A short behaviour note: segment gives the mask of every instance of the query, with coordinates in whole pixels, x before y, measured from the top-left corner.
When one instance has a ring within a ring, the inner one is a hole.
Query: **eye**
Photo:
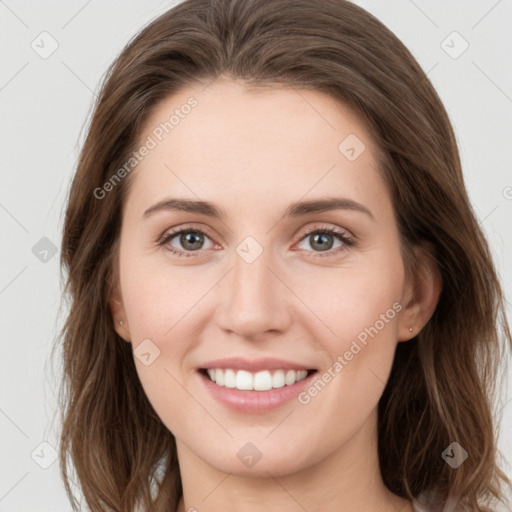
[[[183,256],[188,257],[195,256],[193,253],[205,248],[203,246],[205,238],[209,239],[208,235],[203,231],[197,228],[184,227],[180,229],[171,231],[166,233],[159,242],[159,245],[165,246],[170,252],[180,257]],[[181,245],[181,249],[171,245],[171,241],[175,239]]]
[[[314,257],[325,257],[333,255],[345,250],[349,247],[355,245],[355,240],[346,233],[334,228],[324,227],[310,229],[300,241],[309,241],[310,246],[320,250],[318,251],[314,250]],[[333,238],[337,238],[341,242],[340,246],[333,249]]]

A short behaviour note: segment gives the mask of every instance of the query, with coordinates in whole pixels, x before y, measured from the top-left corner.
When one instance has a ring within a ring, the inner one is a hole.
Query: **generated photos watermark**
[[[308,389],[300,393],[297,398],[300,404],[306,405],[326,387],[349,363],[358,354],[367,346],[370,337],[372,340],[403,308],[402,304],[395,302],[391,306],[386,312],[379,315],[379,319],[374,322],[375,323],[361,331],[352,342],[350,346],[342,355],[338,355],[335,362],[324,372],[322,373]]]
[[[119,184],[166,136],[179,125],[182,120],[198,105],[197,99],[192,96],[185,103],[175,109],[167,121],[160,123],[157,127],[152,130],[152,134],[148,136],[146,140],[110,178],[100,187],[95,188],[93,194],[96,199],[101,200]]]

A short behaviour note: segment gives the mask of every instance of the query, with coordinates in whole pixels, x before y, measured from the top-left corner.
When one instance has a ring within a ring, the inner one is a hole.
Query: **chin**
[[[264,440],[256,442],[242,442],[236,439],[230,446],[216,452],[206,449],[206,452],[202,458],[199,450],[196,454],[206,463],[213,468],[224,473],[247,477],[247,476],[268,478],[269,474],[276,477],[296,473],[316,463],[316,459],[322,457],[317,454],[317,458],[312,454],[308,455],[303,452],[304,444],[299,442],[295,445],[288,441],[284,450],[282,444],[264,443]],[[296,457],[300,453],[300,458]]]

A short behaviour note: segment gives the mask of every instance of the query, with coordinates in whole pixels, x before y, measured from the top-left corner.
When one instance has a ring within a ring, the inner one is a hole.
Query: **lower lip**
[[[202,381],[210,393],[220,402],[229,408],[240,412],[251,413],[256,413],[269,411],[277,408],[296,397],[305,388],[310,384],[312,379],[317,372],[313,372],[302,380],[291,385],[286,385],[280,388],[274,388],[266,391],[240,390],[218,385],[201,372],[198,373]]]

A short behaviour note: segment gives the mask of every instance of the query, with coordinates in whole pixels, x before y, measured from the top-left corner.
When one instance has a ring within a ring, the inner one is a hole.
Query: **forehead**
[[[146,121],[139,139],[139,146],[146,145],[151,148],[133,171],[135,200],[143,207],[169,193],[215,201],[233,203],[243,197],[254,199],[237,204],[245,209],[295,201],[304,196],[338,195],[344,193],[361,200],[373,192],[382,194],[384,185],[379,175],[376,160],[376,148],[363,122],[350,108],[322,92],[284,87],[269,87],[255,91],[239,83],[227,80],[218,80],[208,86],[197,86],[184,89],[159,103]],[[377,198],[366,198],[374,203]]]

